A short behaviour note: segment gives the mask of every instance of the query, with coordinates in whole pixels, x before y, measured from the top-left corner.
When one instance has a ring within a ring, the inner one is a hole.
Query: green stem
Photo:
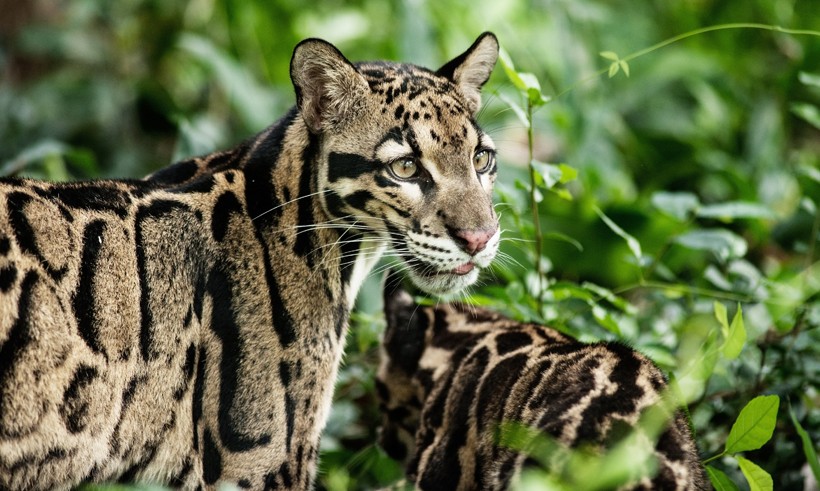
[[[702,461],[702,464],[705,465],[710,462],[726,455],[725,451],[706,459]]]
[[[620,59],[627,62],[674,43],[698,35],[715,31],[735,29],[757,29],[773,31],[793,35],[804,35],[820,37],[820,31],[791,29],[785,28],[779,26],[755,23],[728,23],[700,28],[677,35],[660,42],[653,45],[630,54]],[[609,71],[609,66],[608,66],[581,80],[560,92],[554,98],[558,98],[569,92],[577,87],[601,76]]]
[[[532,214],[535,231],[535,239],[534,243],[535,253],[535,267],[538,280],[537,284],[538,290],[536,296],[539,314],[540,314],[543,304],[543,275],[541,269],[542,231],[541,231],[538,206],[536,195],[537,191],[536,170],[533,164],[534,156],[533,114],[533,103],[528,99],[527,106],[527,114],[528,126],[527,130],[528,144],[528,150],[530,177],[530,195]]]

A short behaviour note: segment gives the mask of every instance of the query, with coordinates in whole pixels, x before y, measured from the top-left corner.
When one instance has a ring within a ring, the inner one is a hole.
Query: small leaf
[[[691,212],[701,205],[697,196],[691,193],[685,192],[669,192],[661,191],[653,194],[651,198],[651,204],[661,211],[671,216],[680,220],[685,220]]]
[[[819,88],[820,88],[820,74],[815,74],[801,71],[798,75],[799,81],[805,85],[813,86]]]
[[[626,232],[602,212],[599,208],[595,207],[595,211],[609,228],[615,233],[621,237],[626,241],[629,248],[635,257],[640,261],[642,257],[642,250],[639,241],[634,237]]]
[[[705,218],[714,218],[726,221],[739,218],[774,218],[773,212],[768,208],[763,205],[752,202],[739,202],[729,202],[703,206],[697,209],[696,215]]]
[[[740,304],[738,304],[738,308],[730,326],[722,349],[723,351],[724,357],[730,360],[736,359],[740,354],[746,342],[746,332],[742,314],[742,310]]]
[[[623,71],[626,76],[629,77],[630,73],[630,71],[629,66],[627,62],[623,60],[619,60],[618,64]]]
[[[820,110],[814,105],[807,103],[795,103],[790,106],[791,112],[807,122],[816,128],[820,129]]]
[[[773,479],[766,471],[757,465],[745,458],[738,456],[737,459],[740,468],[750,487],[750,491],[773,491]]]
[[[613,77],[618,73],[619,69],[619,65],[618,62],[613,62],[609,67],[608,75],[610,79],[611,78]]]
[[[563,184],[577,179],[578,174],[578,170],[564,163],[561,163],[557,165],[561,171],[561,176],[559,180]]]
[[[718,469],[710,465],[706,465],[706,472],[712,484],[716,491],[736,491],[740,489],[731,480],[727,475]]]
[[[685,247],[698,250],[705,250],[710,251],[716,254],[720,260],[724,261],[733,257],[741,257],[745,255],[748,247],[745,240],[741,237],[725,229],[699,229],[690,231],[675,238],[675,242]]]
[[[599,53],[599,55],[604,58],[615,62],[619,61],[619,57],[615,52],[611,51],[603,51]]]
[[[497,93],[498,97],[512,109],[515,114],[523,124],[525,129],[530,127],[530,122],[525,111],[520,105],[513,101],[507,96],[499,92]]]
[[[499,61],[507,77],[518,90],[523,91],[527,89],[526,83],[522,79],[517,72],[509,55],[503,48],[500,48],[499,53]]]
[[[725,447],[725,453],[732,454],[739,452],[760,449],[771,437],[775,426],[779,403],[779,397],[775,395],[759,396],[753,399],[741,410],[740,414],[730,430]]]
[[[715,301],[714,304],[714,312],[716,318],[720,324],[722,332],[725,338],[728,338],[729,332],[729,326],[726,307],[722,303]]]
[[[554,164],[546,163],[535,160],[531,160],[530,164],[543,179],[544,185],[547,189],[554,187],[557,183],[561,182],[561,178],[563,177],[563,172],[561,168]]]
[[[810,436],[797,419],[790,404],[789,409],[790,417],[801,440],[804,454],[808,464],[811,469],[816,481],[820,481],[820,462]]]

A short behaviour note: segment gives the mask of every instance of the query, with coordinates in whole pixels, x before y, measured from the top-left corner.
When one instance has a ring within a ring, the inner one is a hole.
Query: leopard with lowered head
[[[314,479],[320,435],[326,421],[343,348],[349,313],[363,279],[388,246],[401,258],[417,286],[433,294],[457,291],[473,283],[496,254],[500,234],[490,197],[497,167],[493,142],[475,123],[482,88],[497,61],[498,42],[486,32],[465,52],[436,71],[392,62],[351,63],[328,42],[310,38],[294,48],[290,69],[297,105],[277,123],[232,149],[176,163],[144,179],[53,183],[14,178],[0,179],[0,490],[69,489],[83,482],[117,481],[159,483],[186,489],[215,488],[220,482],[251,489],[308,489]]]
[[[667,384],[664,374],[649,359],[627,346],[616,343],[582,343],[546,326],[518,322],[482,308],[458,303],[439,303],[434,306],[418,305],[400,285],[400,278],[391,274],[385,283],[384,301],[387,324],[381,347],[381,361],[376,381],[383,419],[379,442],[390,456],[404,463],[408,481],[418,490],[506,490],[524,464],[528,454],[514,450],[501,441],[505,425],[525,425],[545,434],[564,448],[583,446],[599,451],[612,448],[632,431],[636,431],[649,458],[643,463],[637,454],[629,456],[637,466],[617,489],[710,490],[687,418],[681,410],[670,411],[662,400]],[[656,440],[643,433],[637,422],[655,408],[664,422]]]

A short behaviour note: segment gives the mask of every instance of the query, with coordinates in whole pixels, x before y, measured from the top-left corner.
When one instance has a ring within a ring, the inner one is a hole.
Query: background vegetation
[[[60,179],[141,176],[179,158],[227,147],[272,123],[294,101],[286,70],[293,45],[311,35],[334,41],[350,59],[392,58],[435,67],[464,50],[481,31],[494,30],[509,55],[508,71],[499,67],[488,85],[480,121],[500,145],[501,167],[497,198],[505,227],[504,259],[472,294],[472,300],[522,319],[542,321],[585,340],[619,339],[644,351],[669,372],[689,406],[703,459],[727,453],[710,461],[711,473],[729,476],[720,489],[766,489],[772,483],[749,469],[750,461],[774,477],[778,489],[812,489],[819,468],[813,452],[820,438],[820,267],[817,260],[820,185],[820,37],[754,29],[729,29],[693,36],[632,59],[627,56],[683,32],[721,23],[754,22],[796,29],[820,29],[820,10],[809,0],[684,1],[574,0],[359,0],[355,1],[237,0],[74,0],[70,2],[0,0],[0,173]],[[353,326],[332,416],[324,439],[320,487],[333,490],[370,488],[397,481],[400,468],[372,445],[379,419],[373,386],[381,321],[377,277],[366,285]],[[756,451],[731,439],[730,429],[746,403],[763,394],[780,396],[755,400],[751,410],[775,430],[771,440]],[[552,478],[540,473],[526,475],[521,487],[569,489],[579,484],[556,469]],[[613,61],[619,73],[606,77]]]

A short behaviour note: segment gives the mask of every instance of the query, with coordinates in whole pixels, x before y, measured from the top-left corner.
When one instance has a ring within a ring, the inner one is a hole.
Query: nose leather
[[[455,240],[464,251],[471,255],[474,255],[483,250],[496,231],[496,229],[455,229],[450,232]]]

